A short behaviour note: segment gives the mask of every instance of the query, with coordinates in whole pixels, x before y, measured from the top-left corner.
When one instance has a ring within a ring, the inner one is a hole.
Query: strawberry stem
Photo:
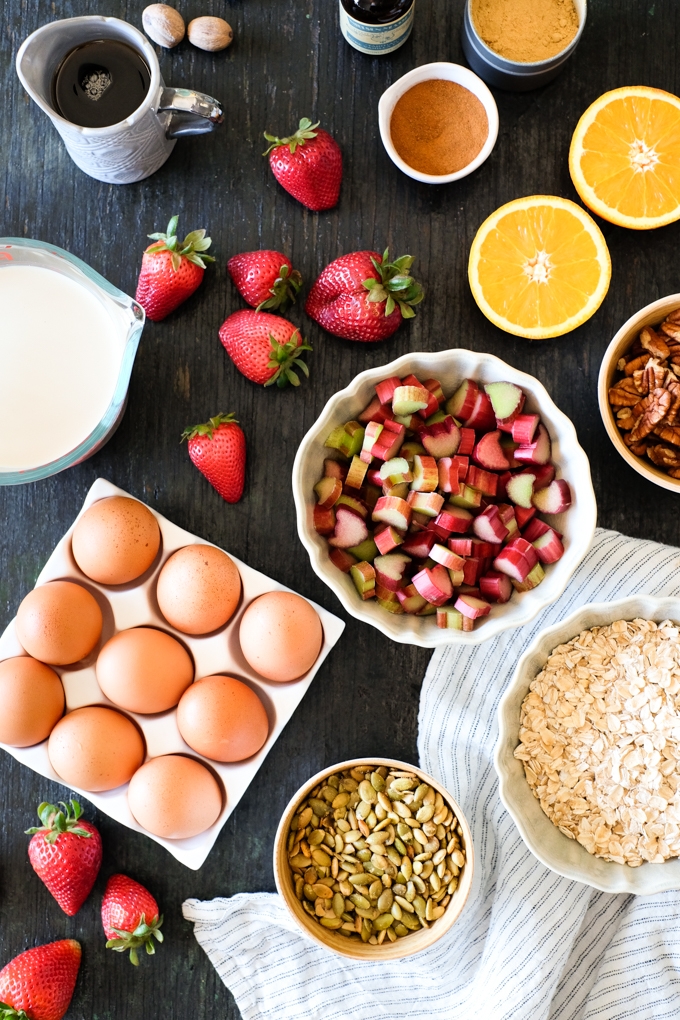
[[[281,146],[289,146],[291,154],[294,154],[298,145],[303,146],[307,141],[317,137],[316,130],[319,126],[320,122],[313,124],[309,118],[302,118],[299,123],[299,128],[295,133],[288,137],[280,138],[264,131],[264,136],[266,140],[272,143],[262,155],[266,156],[275,148]]]
[[[271,296],[263,301],[257,306],[256,311],[281,309],[289,302],[294,303],[302,285],[302,276],[296,269],[290,270],[284,263],[280,268],[278,276],[269,292]]]
[[[115,928],[110,929],[116,934],[117,938],[109,939],[106,943],[106,948],[119,952],[130,952],[130,962],[135,966],[139,965],[138,949],[144,945],[147,955],[155,955],[154,938],[159,942],[163,942],[164,937],[160,929],[163,922],[163,916],[156,916],[147,924],[143,913],[136,928],[131,932]]]
[[[26,834],[44,833],[47,842],[53,845],[62,833],[70,832],[84,838],[90,838],[92,834],[84,828],[78,826],[78,821],[82,814],[82,808],[78,802],[71,798],[70,805],[60,802],[62,810],[56,805],[44,802],[39,805],[37,813],[43,825],[25,830]]]
[[[149,239],[158,242],[146,249],[146,253],[157,254],[168,250],[172,255],[172,266],[174,271],[178,271],[183,257],[189,261],[205,269],[207,263],[216,261],[213,257],[205,254],[212,242],[211,238],[206,237],[206,229],[192,231],[180,242],[176,232],[179,217],[176,215],[171,218],[165,233],[159,232],[148,235]]]
[[[14,1007],[6,1003],[0,1002],[0,1020],[31,1020],[23,1009],[17,1011]]]
[[[424,299],[424,289],[409,273],[414,260],[413,256],[405,255],[389,263],[389,248],[385,248],[381,261],[370,258],[378,277],[370,277],[363,281],[363,286],[369,291],[368,300],[372,302],[385,302],[384,315],[389,316],[398,305],[404,319],[416,316],[413,308]]]
[[[279,343],[270,332],[269,337],[271,347],[268,368],[276,369],[271,377],[264,383],[265,388],[275,384],[280,388],[285,388],[289,383],[296,387],[300,385],[300,380],[293,366],[301,370],[305,376],[309,378],[309,369],[307,364],[297,356],[303,351],[311,351],[312,347],[304,341],[300,345],[296,343],[295,337],[300,336],[299,330],[295,330],[290,340],[283,345]]]
[[[180,442],[200,436],[212,439],[214,431],[222,424],[239,423],[235,416],[235,411],[227,414],[219,414],[210,418],[208,422],[191,427],[186,428],[182,434]]]

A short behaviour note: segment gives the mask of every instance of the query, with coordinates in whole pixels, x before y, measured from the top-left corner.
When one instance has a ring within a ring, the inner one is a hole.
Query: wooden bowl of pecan
[[[599,374],[598,393],[600,411],[609,436],[617,450],[632,468],[652,482],[672,491],[680,492],[680,294],[674,294],[651,303],[629,319],[612,340],[604,356]]]

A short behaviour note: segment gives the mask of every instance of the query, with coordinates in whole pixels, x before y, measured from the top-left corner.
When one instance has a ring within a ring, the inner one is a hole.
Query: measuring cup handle
[[[207,133],[213,131],[224,120],[224,114],[220,103],[211,96],[191,90],[163,87],[158,112],[172,114],[165,135],[170,138]]]

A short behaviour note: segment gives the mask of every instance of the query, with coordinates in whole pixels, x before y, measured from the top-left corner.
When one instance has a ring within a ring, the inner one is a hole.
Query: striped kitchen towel
[[[551,873],[529,853],[499,799],[493,757],[497,735],[496,710],[518,659],[535,634],[588,602],[613,600],[637,592],[664,595],[680,594],[680,550],[599,529],[591,547],[561,598],[529,625],[478,645],[438,649],[433,655],[423,683],[419,716],[419,754],[422,768],[440,780],[457,799],[469,820],[478,863],[470,898],[458,922],[439,942],[419,955],[394,962],[361,963],[333,955],[302,938],[277,895],[260,893],[204,902],[188,900],[183,915],[195,924],[195,935],[236,1000],[244,1020],[362,1020],[378,1018],[389,1020],[657,1020],[680,1017],[680,892],[644,897],[605,894]]]

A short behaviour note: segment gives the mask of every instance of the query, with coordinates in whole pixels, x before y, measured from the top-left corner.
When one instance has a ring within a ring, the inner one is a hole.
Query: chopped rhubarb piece
[[[369,421],[366,426],[360,454],[360,459],[370,465],[373,458],[373,448],[384,428],[383,424],[373,421]]]
[[[472,525],[473,517],[471,513],[463,507],[458,507],[448,503],[444,511],[450,516],[451,530],[457,534],[464,534],[468,532]]]
[[[402,544],[405,536],[403,532],[399,531],[390,525],[380,525],[376,530],[374,534],[374,542],[380,554],[385,555],[393,550]]]
[[[499,503],[498,507],[502,522],[509,531],[509,538],[513,537],[519,533],[519,531],[513,507],[509,504]]]
[[[330,545],[343,549],[349,549],[359,545],[368,538],[368,529],[364,519],[345,506],[338,506],[336,513],[336,522],[334,532],[328,539]]]
[[[440,513],[428,526],[431,529],[441,538],[448,538],[454,529],[457,519],[444,508]]]
[[[436,606],[428,602],[426,602],[425,606],[421,609],[417,611],[415,615],[421,617],[423,616],[436,615],[437,610]]]
[[[439,409],[425,420],[424,425],[428,426],[444,421],[448,417],[443,410]]]
[[[362,446],[364,435],[364,427],[358,422],[353,420],[333,430],[326,440],[324,446],[336,449],[349,459],[360,452]]]
[[[330,561],[339,569],[343,572],[348,573],[353,565],[356,563],[356,559],[350,553],[343,549],[337,548],[332,548],[329,554]]]
[[[460,571],[464,569],[465,560],[461,557],[454,553],[445,546],[437,543],[432,546],[429,556],[436,562],[453,571]]]
[[[489,572],[481,577],[479,580],[480,591],[486,600],[493,603],[506,603],[510,599],[513,590],[510,578],[505,574],[498,572]]]
[[[513,440],[511,436],[507,433],[502,432],[499,442],[500,447],[508,463],[510,469],[521,467],[521,464],[514,458],[514,451],[518,448],[519,444]]]
[[[384,462],[379,469],[379,476],[382,483],[389,481],[390,484],[394,485],[402,483],[410,483],[413,477],[406,459],[401,457],[396,457]]]
[[[336,503],[336,509],[342,506],[348,508],[356,514],[363,518],[368,517],[368,508],[363,501],[349,494],[343,493],[338,499]]]
[[[539,512],[550,514],[558,514],[567,510],[571,505],[572,500],[570,488],[568,484],[564,479],[553,480],[550,485],[534,493],[533,504]]]
[[[531,590],[540,584],[546,575],[540,562],[538,561],[522,583],[513,579],[512,583],[516,591],[520,593]]]
[[[325,476],[313,487],[317,495],[319,509],[326,509],[333,506],[342,493],[342,483],[339,478],[334,478]]]
[[[513,477],[510,471],[506,471],[499,475],[498,478],[496,498],[500,500],[504,500],[507,499],[507,482]]]
[[[527,541],[532,542],[537,538],[551,530],[561,539],[563,535],[538,517],[534,517],[525,528],[522,535]]]
[[[408,483],[400,483],[393,485],[387,482],[382,485],[382,494],[385,496],[394,497],[398,497],[402,499],[406,499],[410,490]]]
[[[377,487],[382,487],[383,481],[380,475],[379,469],[369,468],[367,472],[366,479],[367,483],[373,485]]]
[[[360,562],[351,566],[350,571],[350,575],[358,592],[364,601],[375,596],[376,582],[376,573],[372,565],[367,562]]]
[[[477,382],[466,378],[446,404],[446,411],[454,417],[462,421],[466,420],[471,414],[475,405],[479,389]]]
[[[377,583],[391,591],[395,591],[401,587],[406,568],[411,561],[410,557],[402,552],[397,552],[376,557],[373,563],[375,570]]]
[[[433,456],[415,454],[413,462],[413,474],[411,484],[411,489],[416,492],[421,492],[428,493],[433,492],[438,488],[439,476],[437,463]]]
[[[546,564],[557,562],[564,555],[564,547],[560,539],[552,528],[549,531],[535,539],[532,543],[540,562]]]
[[[409,584],[404,588],[400,589],[396,592],[397,598],[404,611],[404,612],[414,614],[428,605],[427,600],[420,595],[413,584]]]
[[[395,390],[403,384],[399,377],[391,377],[383,380],[375,385],[375,389],[377,397],[381,404],[391,404]]]
[[[506,382],[494,382],[484,386],[485,391],[491,402],[496,420],[499,428],[510,432],[512,424],[523,409],[525,397],[521,388],[512,383]]]
[[[368,469],[368,464],[358,456],[355,455],[352,459],[345,481],[345,489],[352,489],[357,491],[361,489]]]
[[[464,615],[457,609],[454,606],[446,605],[437,608],[437,627],[444,629],[449,629],[470,632],[474,627],[474,620],[470,617]]]
[[[524,508],[530,508],[532,505],[532,500],[536,478],[535,474],[529,472],[523,473],[512,476],[507,482],[505,487],[507,495],[512,502],[517,505]]]
[[[357,420],[362,424],[365,425],[372,421],[378,424],[383,424],[386,419],[392,419],[393,415],[390,404],[381,404],[376,396],[367,407],[362,411]]]
[[[335,460],[329,459],[324,459],[324,476],[338,479],[343,482],[347,473],[347,466]]]
[[[534,517],[536,512],[534,507],[526,508],[516,505],[515,508],[515,516],[518,527],[520,530]]]
[[[460,595],[457,600],[454,608],[458,609],[463,615],[473,620],[490,614],[491,607],[489,603],[483,600],[470,595]]]
[[[395,415],[394,418],[395,422],[404,426],[407,431],[414,432],[418,432],[423,426],[423,420],[417,414],[412,414],[410,415]]]
[[[433,605],[438,606],[442,605],[452,597],[453,589],[447,570],[442,565],[436,565],[431,568],[425,568],[413,576],[412,583],[420,595]]]
[[[493,561],[494,570],[508,575],[514,581],[523,582],[528,575],[531,569],[531,565],[519,550],[506,546]]]
[[[480,506],[482,495],[480,491],[466,484],[461,485],[459,493],[450,497],[450,504],[466,509],[475,509]]]
[[[476,430],[480,432],[487,432],[496,428],[496,420],[491,402],[484,390],[480,389],[478,392],[474,407],[470,415],[463,423],[466,428]]]
[[[478,598],[481,597],[481,593],[480,589],[478,585],[473,586],[465,584],[460,585],[456,594],[459,595],[463,595],[463,594]]]
[[[450,538],[447,543],[449,548],[455,553],[463,557],[468,557],[472,555],[472,539]]]
[[[535,548],[527,540],[520,536],[517,536],[510,541],[505,549],[512,549],[518,551],[528,562],[530,570],[534,567],[538,559]]]
[[[461,439],[461,432],[451,416],[446,415],[440,420],[432,423],[428,422],[418,431],[422,444],[430,455],[436,458],[450,457],[458,451]]]
[[[514,451],[514,456],[517,461],[533,465],[546,465],[550,461],[551,455],[551,441],[547,430],[543,424],[539,424],[536,438],[531,444],[525,445],[521,445]]]
[[[428,391],[429,394],[428,399],[428,403],[425,409],[417,412],[422,419],[429,419],[436,415],[439,409],[439,402],[436,397],[432,392]],[[427,389],[427,386],[422,388]]]
[[[381,460],[386,461],[396,456],[405,438],[405,427],[396,422],[386,420],[383,426],[383,430],[375,442],[372,449],[372,456]]]
[[[416,533],[427,529],[431,523],[431,518],[424,514],[416,512],[412,514],[411,520],[408,531]]]
[[[516,417],[512,423],[511,432],[512,438],[516,443],[527,445],[532,443],[534,438],[534,434],[539,423],[540,419],[538,414],[521,414]]]
[[[499,478],[497,474],[474,465],[470,465],[465,481],[469,485],[479,490],[485,496],[496,498],[497,493],[498,479]]]
[[[335,525],[335,511],[332,507],[322,508],[318,503],[314,506],[313,513],[313,525],[316,532],[321,535],[329,535],[334,531]]]
[[[416,454],[422,455],[426,453],[425,449],[420,442],[413,440],[408,440],[402,444],[400,451],[400,456],[406,459],[410,466],[412,465],[413,459]]]
[[[378,600],[395,603],[399,601],[396,591],[385,587],[380,584],[379,581],[376,581],[375,594]]]
[[[373,510],[372,520],[390,525],[400,530],[406,530],[410,522],[412,510],[411,506],[403,499],[396,497],[386,497],[384,496],[379,498]]]
[[[502,543],[509,535],[508,530],[501,520],[500,513],[497,506],[491,504],[479,515],[474,519],[473,528],[474,534],[485,542],[492,543]]]
[[[408,494],[407,501],[413,512],[417,512],[425,515],[429,517],[436,517],[440,512],[444,503],[444,497],[435,492],[420,492],[412,489]]]
[[[553,465],[549,463],[545,465],[533,465],[524,468],[522,473],[530,473],[534,475],[536,479],[534,485],[535,492],[547,487],[553,480],[555,476],[555,469]]]
[[[483,572],[484,562],[480,557],[474,557],[465,558],[463,568],[463,583],[470,585],[475,585]]]
[[[439,515],[435,518],[430,520],[425,530],[431,531],[439,541],[445,541],[451,533],[449,529],[441,526],[437,523],[441,515]]]
[[[423,381],[422,385],[431,393],[435,396],[439,405],[445,402],[445,396],[440,382],[435,379],[428,379]]]
[[[459,472],[458,465],[451,457],[444,457],[439,459],[437,463],[438,471],[438,488],[443,492],[457,494],[459,490]]]
[[[476,440],[476,437],[474,429],[466,427],[462,427],[460,430],[460,442],[457,453],[457,456],[462,457],[468,457],[472,452],[474,448]],[[467,471],[467,464],[466,466],[466,473]]]
[[[419,532],[409,534],[401,545],[400,550],[417,559],[426,559],[430,554],[432,548],[436,541],[436,535],[431,531],[426,529]]]
[[[372,562],[378,554],[379,551],[373,537],[370,536],[357,546],[348,548],[348,551],[359,561],[365,561]]]
[[[500,472],[509,469],[509,463],[500,444],[501,432],[497,429],[484,434],[476,444],[472,452],[473,459],[482,467],[488,470]]]
[[[452,457],[453,462],[458,466],[459,479],[461,482],[465,481],[469,467],[469,457],[459,453]]]
[[[401,615],[405,612],[398,600],[390,601],[384,600],[376,596],[376,604],[380,606],[381,608],[394,615]]]
[[[405,416],[413,414],[428,407],[431,395],[425,388],[419,385],[400,385],[394,391],[392,399],[392,407],[393,413],[397,416]]]

